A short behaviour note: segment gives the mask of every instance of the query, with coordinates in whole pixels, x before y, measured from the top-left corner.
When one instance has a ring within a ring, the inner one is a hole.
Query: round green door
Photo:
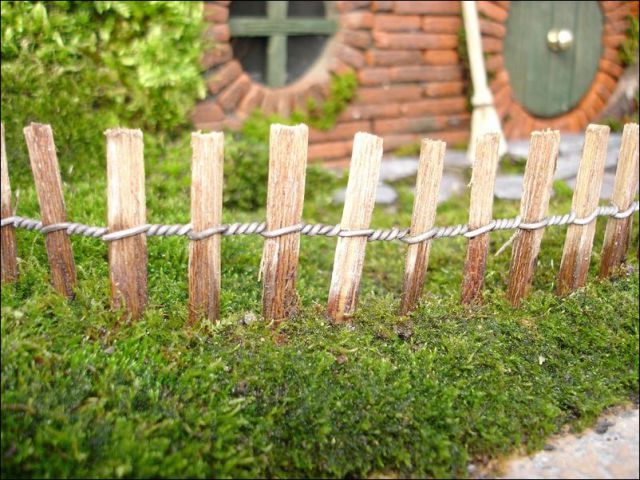
[[[539,117],[550,117],[560,115],[572,109],[588,90],[598,69],[602,48],[603,16],[597,1],[519,1],[511,3],[506,24],[507,32],[504,42],[504,56],[505,66],[509,74],[512,90],[517,101],[532,114]]]

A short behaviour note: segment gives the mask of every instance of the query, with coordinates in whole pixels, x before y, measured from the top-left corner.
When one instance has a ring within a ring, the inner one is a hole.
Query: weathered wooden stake
[[[51,125],[32,123],[23,129],[28,149],[35,184],[40,207],[42,225],[46,226],[67,221],[66,212],[63,196],[61,178]],[[74,298],[74,288],[76,284],[76,272],[70,239],[64,230],[58,230],[46,234],[45,241],[53,286],[60,293],[68,298]]]
[[[349,177],[341,224],[341,228],[347,230],[357,230],[369,228],[375,201],[376,190],[379,178],[380,167],[383,150],[382,138],[369,134],[360,132],[355,135]],[[334,260],[333,270],[328,301],[328,314],[333,321],[338,322],[347,321],[353,314],[355,310],[364,260],[367,238],[363,236],[338,238]]]
[[[303,209],[308,143],[308,126],[302,124],[295,126],[272,125],[270,132],[270,148],[266,230],[271,231],[300,223]],[[300,232],[295,232],[273,238],[265,238],[261,269],[263,278],[263,312],[265,319],[279,321],[287,318],[295,313],[298,301],[295,287],[300,243]]]
[[[591,214],[598,206],[607,152],[607,145],[610,127],[599,125],[589,125],[586,131],[584,144],[572,202],[572,210],[578,218],[583,218]],[[557,295],[563,295],[568,294],[573,290],[581,287],[586,283],[596,226],[596,219],[587,225],[569,225],[564,246],[557,282]]]
[[[11,225],[2,226],[0,231],[1,253],[0,267],[1,275],[1,281],[4,283],[14,282],[17,278],[18,273],[17,260],[17,250],[15,228]],[[0,202],[0,216],[3,218],[9,217],[13,215],[13,210],[11,204],[11,191],[6,154],[4,124],[0,124],[1,130],[1,151],[0,174],[1,183]]]
[[[623,211],[631,206],[637,189],[639,174],[639,155],[638,144],[639,126],[635,122],[624,126],[613,193],[611,203]],[[610,277],[622,263],[626,256],[631,236],[633,216],[623,219],[609,218],[606,227],[599,274],[600,278]]]
[[[524,175],[523,195],[521,200],[520,215],[524,223],[531,223],[539,221],[546,217],[550,198],[557,159],[560,136],[558,130],[535,131],[531,135],[529,155]],[[507,296],[512,305],[517,306],[529,291],[535,269],[535,265],[544,233],[544,228],[533,230],[520,230],[515,240],[513,250],[510,269]]]
[[[191,223],[193,232],[197,233],[220,224],[222,220],[224,135],[222,132],[192,133],[191,143],[193,152],[192,160],[191,191]],[[219,319],[221,271],[221,241],[220,234],[214,234],[206,239],[190,241],[189,258],[189,321],[195,321],[203,317],[213,321]]]
[[[417,176],[410,235],[415,235],[426,232],[433,227],[436,214],[441,179],[443,171],[444,158],[446,146],[445,142],[427,139],[423,139],[421,143],[421,150]],[[422,291],[428,265],[431,241],[427,240],[416,244],[408,245],[405,267],[403,290],[400,309],[400,315],[406,315],[414,309]]]
[[[490,223],[493,218],[493,201],[496,172],[499,158],[500,134],[496,133],[491,133],[485,135],[478,140],[475,151],[476,156],[473,166],[471,185],[469,224],[469,229],[477,229]],[[482,290],[490,239],[488,232],[469,239],[463,274],[463,278],[461,290],[461,300],[463,304],[478,303],[482,301]]]
[[[108,232],[114,232],[146,224],[145,181],[143,150],[143,136],[141,131],[117,128],[105,131],[107,143],[108,216]],[[112,308],[117,309],[124,306],[131,317],[136,318],[141,317],[147,302],[147,250],[145,233],[108,242]]]

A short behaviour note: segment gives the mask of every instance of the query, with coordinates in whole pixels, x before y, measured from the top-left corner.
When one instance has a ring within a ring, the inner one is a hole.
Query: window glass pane
[[[324,1],[288,1],[288,17],[325,17],[325,12]]]
[[[327,41],[329,37],[320,35],[310,35],[308,36],[292,36],[288,38],[287,53],[287,72],[286,83],[290,83],[301,77],[315,62],[321,55]]]
[[[249,75],[253,81],[264,83],[266,79],[266,51],[267,39],[263,37],[248,37],[246,38],[233,38],[231,41],[234,57],[240,62],[243,68]]]
[[[230,16],[266,16],[266,1],[246,1],[232,1],[229,10]]]

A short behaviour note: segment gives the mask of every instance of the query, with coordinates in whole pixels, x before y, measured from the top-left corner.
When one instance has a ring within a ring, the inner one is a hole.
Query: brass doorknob
[[[573,43],[573,33],[568,29],[551,29],[547,34],[547,42],[548,46],[552,51],[557,52],[565,51],[571,47]]]

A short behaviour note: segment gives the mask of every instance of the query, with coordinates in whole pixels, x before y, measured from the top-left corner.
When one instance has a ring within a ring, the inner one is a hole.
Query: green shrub
[[[129,2],[100,1],[96,2],[2,2],[1,10],[2,26],[2,119],[6,127],[7,148],[13,171],[26,171],[28,163],[21,129],[31,121],[50,123],[54,129],[59,155],[72,159],[77,172],[91,172],[91,167],[104,160],[104,129],[118,125],[140,128],[145,132],[147,144],[157,135],[165,135],[188,123],[188,113],[198,97],[203,97],[205,91],[199,63],[203,47],[202,34],[204,25],[201,2]]]

